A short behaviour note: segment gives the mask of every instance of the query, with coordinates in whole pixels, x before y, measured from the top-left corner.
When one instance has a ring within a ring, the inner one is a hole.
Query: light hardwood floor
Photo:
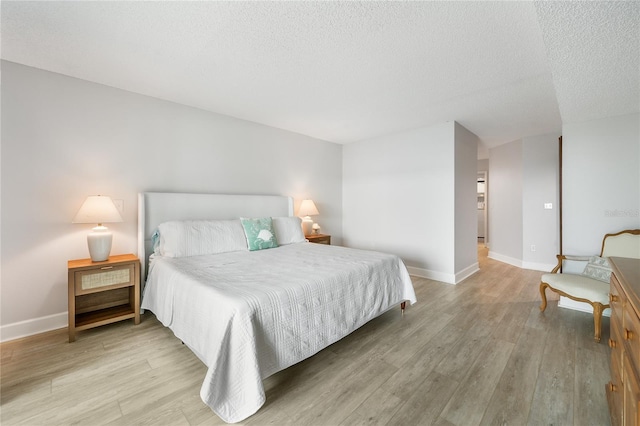
[[[397,309],[387,313],[316,355],[265,380],[267,403],[242,425],[337,425],[384,424],[415,425],[609,425],[604,385],[609,379],[608,317],[603,320],[602,344],[593,342],[592,315],[559,308],[552,294],[546,312],[539,313],[540,296],[538,291],[540,272],[519,269],[486,258],[486,250],[480,249],[481,271],[456,286],[414,277],[418,303],[407,308],[404,318]],[[149,312],[137,327],[128,321],[79,333],[77,342],[68,344],[66,329],[1,344],[1,392],[0,421],[1,425],[115,424],[214,425],[225,424],[200,400],[199,390],[207,368]]]

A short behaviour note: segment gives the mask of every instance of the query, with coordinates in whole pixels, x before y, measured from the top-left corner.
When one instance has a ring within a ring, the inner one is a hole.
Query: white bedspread
[[[156,257],[152,260],[143,299],[142,308],[151,310],[164,325],[170,327],[176,336],[189,346],[208,368],[201,390],[201,399],[226,422],[238,422],[255,413],[265,402],[263,379],[312,355],[347,335],[364,324],[405,300],[413,304],[416,299],[412,283],[403,262],[396,256],[374,252],[310,243],[298,243],[272,249],[180,258]]]

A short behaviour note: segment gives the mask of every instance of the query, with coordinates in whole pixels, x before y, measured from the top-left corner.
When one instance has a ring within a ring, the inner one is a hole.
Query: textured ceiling
[[[636,1],[619,2],[539,2],[536,6],[548,58],[551,69],[562,120],[566,123],[583,121],[640,111],[640,3]]]
[[[1,2],[3,59],[304,134],[342,144],[454,119],[479,136],[487,148],[526,136],[560,131],[563,122],[572,122],[639,111],[640,6],[635,2],[576,3],[568,2],[89,2]]]

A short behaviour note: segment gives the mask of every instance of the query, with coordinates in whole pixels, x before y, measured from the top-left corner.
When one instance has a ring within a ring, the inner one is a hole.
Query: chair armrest
[[[563,255],[563,260],[583,261],[589,261],[590,257],[591,256],[577,256],[567,255]]]
[[[558,263],[557,264],[551,271],[550,273],[558,273],[562,266],[562,262],[566,257],[566,256],[558,254],[559,255],[556,255]]]
[[[551,272],[552,273],[558,273],[558,271],[562,268],[564,259],[565,260],[574,261],[582,261],[587,262],[590,258],[591,257],[587,256],[561,255],[560,254],[556,255],[558,262]]]

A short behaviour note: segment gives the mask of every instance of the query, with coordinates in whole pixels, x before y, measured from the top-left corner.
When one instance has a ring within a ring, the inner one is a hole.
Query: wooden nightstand
[[[99,262],[93,262],[89,259],[68,260],[68,300],[69,322],[69,342],[75,341],[76,331],[84,330],[127,319],[133,318],[136,325],[140,323],[140,261],[135,255],[130,254],[111,256],[107,261]]]
[[[323,234],[311,234],[304,237],[310,242],[329,245],[331,244],[331,235]]]

